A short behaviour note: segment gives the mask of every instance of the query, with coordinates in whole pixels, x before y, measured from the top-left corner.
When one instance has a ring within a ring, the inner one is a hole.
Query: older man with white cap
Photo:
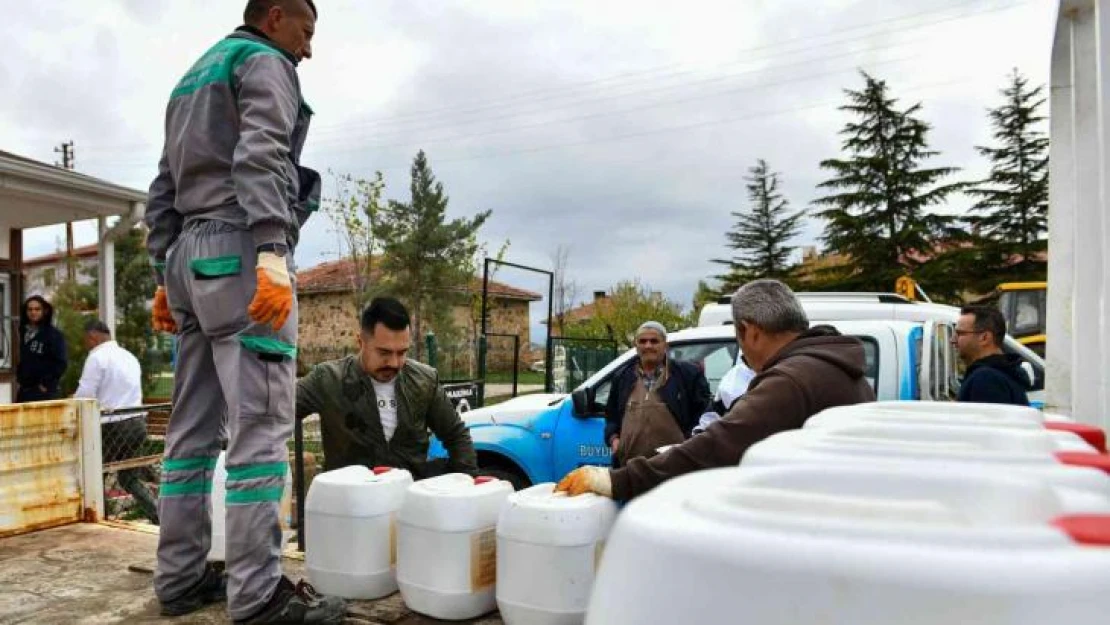
[[[637,329],[635,337],[637,356],[616,375],[607,401],[605,439],[612,451],[614,466],[621,466],[633,458],[653,456],[658,448],[680,443],[687,439],[711,400],[708,382],[703,372],[695,364],[667,359],[666,327],[655,321],[647,321]]]

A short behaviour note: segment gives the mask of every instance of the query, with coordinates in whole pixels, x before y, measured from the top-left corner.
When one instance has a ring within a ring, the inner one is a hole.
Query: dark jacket
[[[960,402],[1011,404],[1029,406],[1029,401],[1027,394],[1032,385],[1026,372],[1020,368],[1022,360],[1017,354],[995,354],[977,360],[968,367],[957,398]]]
[[[296,415],[299,419],[315,413],[320,415],[326,471],[357,464],[369,466],[389,466],[409,470],[418,479],[426,477],[430,430],[440,439],[449,455],[448,467],[450,471],[473,473],[477,471],[476,455],[469,432],[444,392],[435,369],[408,359],[397,378],[397,427],[391,439],[385,440],[371,378],[364,372],[356,355],[316,365],[308,375],[297,382]]]
[[[666,452],[650,459],[638,458],[631,460],[626,467],[611,471],[613,496],[619,500],[626,500],[642,494],[667,479],[702,469],[736,466],[750,446],[778,432],[801,428],[809,417],[829,407],[875,401],[875,395],[864,374],[865,361],[863,345],[857,338],[842,336],[831,326],[817,326],[802,334],[769,359],[760,373],[752,380],[746,393],[735,402],[723,418],[711,424],[705,432]]]
[[[711,397],[708,382],[704,374],[696,365],[686,362],[667,359],[667,380],[659,392],[685,436],[689,437],[693,428],[710,403]],[[615,375],[606,406],[605,443],[610,446],[613,437],[619,435],[628,401],[637,379],[637,373],[640,360],[638,356]]]
[[[27,301],[23,305],[20,320],[20,358],[17,370],[17,379],[19,386],[17,401],[24,402],[57,399],[59,395],[59,383],[67,367],[67,351],[64,335],[53,324],[53,307],[40,298],[36,298],[43,305],[44,315],[38,327],[33,329],[27,324]],[[47,388],[44,393],[39,386]]]

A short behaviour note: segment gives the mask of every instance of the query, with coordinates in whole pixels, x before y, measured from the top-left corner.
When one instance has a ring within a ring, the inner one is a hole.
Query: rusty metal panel
[[[100,479],[100,434],[95,402],[87,399],[0,405],[0,537],[86,520],[97,520],[102,514],[102,497]]]

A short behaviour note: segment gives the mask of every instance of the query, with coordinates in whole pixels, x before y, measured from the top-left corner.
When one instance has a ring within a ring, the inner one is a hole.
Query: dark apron
[[[617,456],[621,465],[627,464],[628,460],[638,457],[650,457],[656,455],[656,448],[684,442],[685,436],[665,403],[659,399],[658,393],[647,391],[641,382],[637,382],[628,402],[623,420]]]

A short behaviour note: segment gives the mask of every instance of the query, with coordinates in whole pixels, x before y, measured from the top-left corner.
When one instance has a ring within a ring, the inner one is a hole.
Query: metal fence
[[[112,410],[102,410],[101,415],[101,431],[106,517],[131,520],[144,518],[154,523],[158,522],[156,501],[160,478],[164,431],[164,426],[151,428],[149,421],[153,414],[159,422],[162,414],[168,413],[169,404],[158,404]],[[155,435],[151,436],[151,429],[155,431]]]
[[[619,355],[617,343],[611,340],[564,337],[552,337],[554,355],[552,380],[554,392],[569,392],[610,363]]]

